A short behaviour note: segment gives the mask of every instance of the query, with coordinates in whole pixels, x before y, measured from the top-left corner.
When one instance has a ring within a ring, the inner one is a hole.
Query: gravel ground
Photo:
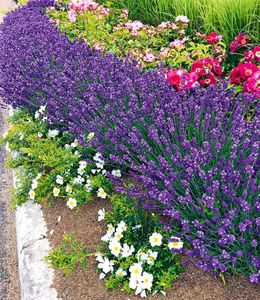
[[[4,146],[0,146],[0,300],[16,300],[20,299],[20,292],[18,270],[16,238],[15,223],[15,212],[10,207],[12,183],[12,178],[10,170],[6,170],[5,166],[6,162],[6,152]],[[0,108],[0,136],[7,130],[7,111]]]
[[[6,152],[4,146],[0,146],[0,300],[16,300],[20,299],[20,292],[18,271],[18,267],[16,245],[15,216],[15,212],[11,210],[10,206],[12,183],[12,178],[10,170],[6,170],[5,166],[6,162]],[[0,136],[7,130],[7,121],[8,111],[0,108]],[[10,10],[14,4],[14,2],[10,0],[0,0],[0,10]],[[2,21],[4,16],[0,12],[0,24]]]

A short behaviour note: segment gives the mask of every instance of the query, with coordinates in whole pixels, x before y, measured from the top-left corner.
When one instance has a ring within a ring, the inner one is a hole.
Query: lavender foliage
[[[88,132],[95,132],[94,147],[119,165],[127,165],[132,171],[136,184],[127,190],[128,194],[138,198],[146,208],[154,210],[166,218],[171,225],[178,224],[178,231],[193,247],[185,253],[199,259],[197,266],[205,270],[224,271],[229,270],[249,276],[251,282],[259,282],[259,251],[258,240],[260,223],[259,182],[259,104],[255,108],[255,118],[248,123],[244,117],[247,112],[248,106],[242,103],[252,102],[246,94],[236,100],[232,90],[228,91],[226,82],[203,90],[197,89],[175,93],[159,71],[154,71],[143,73],[137,68],[135,62],[123,61],[111,54],[103,56],[98,51],[93,52],[82,42],[71,42],[55,29],[44,14],[44,7],[53,4],[48,0],[33,1],[9,15],[1,26],[0,43],[0,75],[1,95],[7,104],[11,104],[15,107],[25,107],[33,111],[43,104],[47,105],[49,121],[71,131],[82,144]]]

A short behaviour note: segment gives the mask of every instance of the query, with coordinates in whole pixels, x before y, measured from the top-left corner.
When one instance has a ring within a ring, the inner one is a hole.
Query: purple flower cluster
[[[230,270],[249,276],[252,282],[259,282],[259,255],[257,251],[260,221],[259,184],[259,103],[254,108],[255,118],[248,123],[244,117],[248,112],[248,105],[244,104],[253,101],[247,94],[236,99],[232,90],[228,91],[226,82],[202,90],[197,89],[175,93],[159,71],[141,72],[136,66],[135,62],[123,61],[110,54],[103,56],[97,51],[92,52],[83,42],[71,42],[54,28],[43,13],[43,8],[51,4],[49,0],[34,1],[8,15],[1,26],[0,43],[0,75],[1,95],[7,104],[11,104],[15,107],[24,107],[35,111],[42,103],[47,105],[49,121],[71,131],[82,144],[88,132],[95,132],[94,147],[119,165],[127,165],[136,179],[127,191],[130,196],[137,197],[147,209],[151,209],[161,214],[175,230],[178,223],[178,231],[193,247],[186,253],[199,259],[197,266],[206,270],[223,271]]]

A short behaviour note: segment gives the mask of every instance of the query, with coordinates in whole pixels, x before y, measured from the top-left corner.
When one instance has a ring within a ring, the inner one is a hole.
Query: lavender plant
[[[121,164],[126,164],[133,170],[132,175],[136,180],[128,185],[128,195],[140,199],[147,209],[152,209],[166,218],[169,228],[182,233],[183,238],[190,242],[192,248],[186,251],[188,255],[200,259],[195,265],[205,270],[210,270],[223,272],[228,270],[237,273],[250,276],[250,282],[259,282],[259,275],[256,271],[259,267],[259,254],[257,250],[260,220],[259,215],[259,104],[255,109],[256,117],[248,123],[244,116],[248,109],[247,105],[234,100],[233,91],[226,91],[226,84],[224,83],[216,87],[212,87],[204,91],[195,89],[192,94],[175,94],[169,102],[157,101],[152,104],[145,101],[139,106],[129,108],[123,107],[113,118],[115,123],[112,129],[111,122],[107,118],[99,121],[97,130],[103,132],[104,137],[96,141],[96,147],[102,152],[110,152],[110,159]],[[149,114],[138,114],[146,105],[150,105]],[[131,112],[137,110],[138,120]],[[246,95],[241,101],[249,102]],[[125,187],[118,189],[124,191]]]

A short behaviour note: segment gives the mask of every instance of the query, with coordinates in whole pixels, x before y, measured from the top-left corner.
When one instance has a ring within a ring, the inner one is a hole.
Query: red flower
[[[208,75],[206,78],[199,80],[199,84],[200,82],[201,86],[206,87],[210,85],[212,85],[216,83],[216,77],[212,74]]]
[[[214,75],[219,77],[222,76],[222,67],[219,63],[218,60],[215,60],[213,64],[212,71]]]
[[[210,34],[205,37],[207,41],[207,43],[213,44],[217,44],[216,43],[222,40],[222,35],[219,35],[215,32],[211,32]]]
[[[247,62],[252,62],[254,60],[255,56],[254,52],[251,50],[249,50],[245,52],[244,55],[245,58]]]
[[[259,70],[257,66],[255,64],[247,63],[241,64],[241,62],[238,66],[239,69],[240,67],[241,73],[241,77],[243,80],[247,80],[247,78],[251,76],[254,73]]]
[[[258,62],[260,62],[260,46],[256,46],[253,50],[255,60]]]
[[[230,74],[230,83],[232,84],[239,85],[242,81],[241,74],[242,76],[241,71],[242,70],[238,67],[234,67],[231,73]]]
[[[244,33],[237,35],[234,39],[230,44],[230,48],[231,52],[232,53],[239,49],[239,48],[243,47],[248,44],[250,40],[248,35]]]
[[[194,87],[198,85],[199,85],[198,81],[197,81],[199,77],[197,73],[193,72],[186,74],[185,82],[185,86],[188,87]]]
[[[182,83],[183,77],[186,73],[187,75],[187,71],[182,69],[178,69],[180,70],[173,70],[168,73],[167,80],[168,81],[178,90],[180,90],[183,86],[183,81]]]
[[[251,77],[249,77],[243,86],[243,91],[253,93],[255,93],[257,97],[260,97],[260,70],[256,71]]]
[[[205,58],[198,60],[193,63],[191,67],[191,71],[196,73],[200,76],[204,75],[209,74],[212,68],[213,64],[213,60],[211,58],[207,57],[208,58]]]

